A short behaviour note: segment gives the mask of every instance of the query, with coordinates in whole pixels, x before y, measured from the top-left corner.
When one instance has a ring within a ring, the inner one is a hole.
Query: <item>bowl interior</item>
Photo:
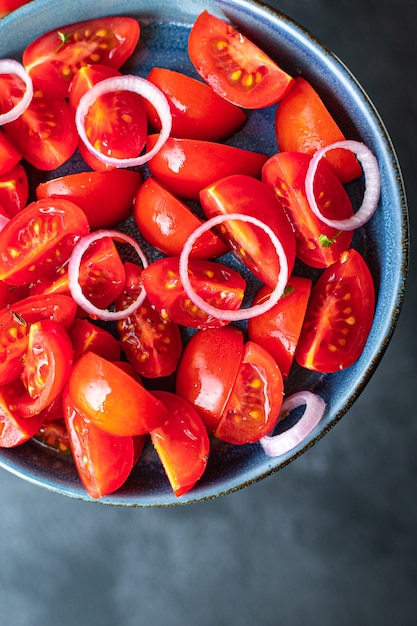
[[[383,355],[396,324],[403,298],[408,258],[408,228],[406,202],[401,174],[393,147],[379,116],[366,94],[345,66],[301,27],[285,16],[254,2],[220,0],[211,2],[175,0],[169,2],[137,0],[101,0],[99,4],[62,0],[36,0],[0,22],[0,58],[11,57],[19,59],[24,48],[32,39],[46,31],[76,21],[112,14],[126,14],[137,18],[141,24],[141,38],[137,51],[123,69],[145,77],[153,66],[160,65],[196,76],[187,54],[188,33],[195,18],[204,9],[232,22],[293,75],[301,74],[314,85],[347,137],[365,142],[378,158],[382,184],[380,206],[371,221],[355,234],[354,245],[363,254],[371,269],[377,289],[377,304],[374,324],[364,352],[356,364],[344,371],[329,375],[316,374],[294,367],[286,389],[288,393],[303,388],[314,390],[326,400],[326,411],[321,423],[306,440],[290,453],[274,459],[265,456],[259,444],[236,447],[213,440],[209,464],[203,477],[192,491],[178,499],[174,496],[153,449],[147,446],[138,465],[125,485],[116,493],[100,500],[105,503],[132,506],[158,506],[191,502],[214,497],[242,487],[278,470],[296,458],[329,430],[344,414],[362,391]],[[52,456],[29,441],[17,449],[0,451],[0,466],[27,480],[69,496],[89,500],[71,462]],[[274,107],[252,112],[245,128],[229,140],[232,144],[270,154],[277,151],[273,129]],[[41,174],[45,179],[80,169],[80,161],[75,157],[58,172]],[[39,182],[39,174],[31,171],[32,189]],[[296,267],[299,273],[315,276],[301,265]]]

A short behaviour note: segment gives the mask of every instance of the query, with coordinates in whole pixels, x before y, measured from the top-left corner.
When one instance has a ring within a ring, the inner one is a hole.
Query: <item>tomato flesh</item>
[[[5,448],[12,448],[24,443],[33,437],[42,425],[43,419],[41,415],[36,415],[33,417],[19,417],[14,411],[10,409],[8,399],[0,387],[0,447]]]
[[[0,205],[5,211],[8,216],[12,217],[22,209],[25,207],[29,196],[29,183],[27,174],[25,168],[19,162],[13,169],[6,174],[0,175]]]
[[[0,130],[0,176],[9,173],[19,162],[22,158],[22,154],[20,152],[11,141],[10,141],[2,130]]]
[[[281,68],[250,40],[226,22],[204,10],[197,18],[194,23],[189,36],[188,47],[189,56],[195,68],[202,78],[221,96],[237,105],[250,109],[267,107],[274,104],[283,98],[292,85],[294,79]]]
[[[295,358],[298,364],[308,369],[325,373],[332,373],[346,368],[353,364],[361,355],[371,328],[375,309],[375,291],[372,276],[368,267],[362,256],[353,248],[341,255],[341,258],[323,272],[313,287],[303,326],[295,354]]]
[[[93,323],[86,319],[76,318],[69,331],[69,335],[74,352],[73,358],[75,363],[85,352],[92,351],[110,361],[119,361],[121,354],[121,350],[119,342],[109,331]]]
[[[209,454],[209,439],[203,422],[192,406],[185,400],[175,394],[164,391],[155,391],[153,395],[167,407],[169,417],[158,427],[151,431],[151,439],[161,461],[175,495],[179,497],[188,492],[196,483],[202,475],[206,468]]]
[[[166,408],[128,374],[116,365],[92,352],[86,352],[75,364],[68,385],[69,393],[74,406],[87,420],[108,433],[120,436],[133,436],[146,434],[156,427],[166,418]]]
[[[35,84],[47,93],[67,97],[72,78],[78,69],[82,66],[94,64],[106,65],[118,69],[129,57],[136,47],[140,34],[140,27],[138,21],[133,18],[122,16],[102,17],[66,25],[44,34],[35,40],[24,50],[22,58],[23,63]]]

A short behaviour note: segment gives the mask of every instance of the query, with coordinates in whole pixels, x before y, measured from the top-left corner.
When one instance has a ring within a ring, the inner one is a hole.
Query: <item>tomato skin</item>
[[[132,469],[135,458],[135,446],[133,438],[129,436],[117,436],[106,432],[84,417],[77,409],[69,393],[65,392],[63,402],[64,416],[69,436],[73,459],[80,479],[88,494],[94,499],[99,499],[114,492],[125,483]]]
[[[182,350],[182,342],[181,335],[178,325],[171,321],[164,319],[158,311],[151,304],[147,297],[140,307],[131,315],[117,322],[117,327],[120,340],[120,345],[129,361],[137,372],[142,376],[148,378],[157,378],[171,375],[176,369]],[[141,269],[128,261],[125,265],[126,279],[124,290],[115,303],[116,310],[122,310],[128,307],[139,294],[141,287]]]
[[[134,199],[142,181],[142,175],[137,171],[122,169],[75,173],[46,181],[39,184],[36,189],[37,199],[56,198],[65,199],[74,203],[82,209],[87,217],[91,230],[96,230],[102,228],[113,228],[129,217],[132,212]]]
[[[23,363],[22,359],[27,349],[29,329],[30,325],[44,319],[52,319],[66,329],[73,323],[77,308],[75,302],[67,295],[57,295],[47,296],[30,296],[2,309],[0,313],[0,385],[5,385],[16,379],[21,373],[23,369]]]
[[[361,355],[372,325],[375,307],[375,290],[371,273],[362,256],[353,248],[342,254],[340,259],[324,270],[313,287],[303,326],[295,354],[295,358],[298,364],[308,369],[325,373],[330,373],[345,369],[353,364]]]
[[[309,82],[301,77],[297,77],[291,90],[277,108],[275,119],[275,132],[278,145],[281,152],[302,152],[312,156],[317,149],[346,138],[318,94]],[[342,183],[349,182],[362,175],[361,168],[355,156],[350,152],[343,150],[334,150],[326,154],[324,158],[334,171]]]
[[[206,469],[209,453],[210,444],[207,432],[201,419],[194,409],[187,401],[173,393],[162,391],[156,391],[152,394],[168,408],[168,418],[157,428],[151,431],[151,439],[165,470],[172,488],[177,497],[184,495],[195,485]]]
[[[160,67],[154,67],[150,72],[147,79],[159,88],[166,96],[170,106],[172,117],[172,126],[171,135],[177,138],[184,138],[217,141],[224,139],[234,133],[245,123],[247,116],[243,110],[216,94],[210,86],[183,73]],[[153,107],[147,104],[148,117],[155,131],[160,133],[161,127],[159,117]]]
[[[31,417],[38,414],[45,409],[55,400],[59,397],[67,382],[71,369],[73,357],[73,348],[67,333],[60,324],[52,320],[42,320],[31,325],[29,329],[27,350],[23,362],[24,367],[21,377],[26,392],[13,400],[14,409],[20,417]]]
[[[2,17],[22,6],[29,3],[30,0],[1,0],[0,5],[0,17]]]
[[[305,179],[311,157],[303,153],[285,152],[280,152],[269,159],[264,166],[261,179],[272,188],[289,216],[295,232],[296,248],[297,257],[307,265],[317,268],[326,268],[340,257],[341,253],[350,247],[353,237],[353,231],[340,231],[325,224],[315,216],[311,209],[306,196],[305,187]],[[319,164],[315,181],[315,194],[320,208],[326,216],[336,219],[344,219],[353,216],[353,206],[347,193],[339,180],[330,168],[327,163],[322,160]],[[331,245],[322,245],[321,236],[325,237]]]
[[[121,354],[121,350],[119,342],[110,332],[86,319],[76,318],[69,331],[69,335],[72,345],[74,353],[73,360],[76,361],[87,351],[92,351],[110,361],[119,361]]]
[[[176,385],[176,393],[192,404],[202,419],[209,433],[213,432],[219,423],[237,375],[243,352],[243,331],[232,325],[219,328],[213,328],[197,331],[190,339],[185,347],[177,370]]]
[[[97,63],[118,69],[129,57],[133,52],[140,37],[140,27],[138,22],[133,18],[122,16],[102,17],[66,25],[48,32],[31,42],[23,52],[22,60],[32,79],[36,85],[47,93],[67,97],[72,78],[80,66],[89,65]],[[59,35],[61,31],[65,36],[67,42],[63,42]]]
[[[48,96],[40,90],[36,90],[29,106],[20,117],[4,126],[4,131],[9,139],[13,142],[24,158],[36,168],[43,171],[52,171],[64,164],[74,153],[78,144],[78,135],[73,116],[67,101],[59,97]]]
[[[69,394],[76,409],[88,420],[93,424],[111,434],[121,436],[131,436],[147,434],[164,420],[167,412],[164,406],[158,401],[141,385],[128,374],[116,365],[92,352],[86,352],[77,362],[74,366],[68,385]]]
[[[295,262],[295,239],[292,227],[279,201],[269,187],[263,182],[244,175],[236,175],[219,179],[212,185],[201,191],[200,199],[204,212],[208,218],[233,213],[242,213],[259,219],[271,228],[281,242],[287,259],[288,271],[291,272]],[[241,260],[259,279],[272,287],[276,285],[280,271],[280,262],[269,236],[258,228],[248,223],[227,221],[220,226],[220,233]]]
[[[63,265],[70,255],[75,243],[89,232],[89,226],[85,213],[74,204],[64,199],[46,199],[32,202],[22,211],[15,215],[0,233],[0,279],[5,281],[12,285],[30,284],[34,279],[44,274],[51,273]]]
[[[248,341],[244,346],[244,350],[236,379],[222,416],[214,432],[216,437],[228,443],[239,445],[256,442],[271,431],[278,418],[283,398],[283,378],[279,368],[272,356],[263,348],[252,341]]]
[[[292,85],[293,79],[251,41],[229,24],[205,10],[196,19],[189,35],[188,46],[189,57],[200,76],[221,96],[237,105],[250,109],[267,107],[274,104],[283,98]]]
[[[122,73],[109,66],[98,64],[82,66],[75,74],[70,84],[69,91],[69,103],[72,109],[75,113],[81,98],[89,89],[102,80],[116,76],[120,76]]]
[[[17,213],[23,208],[25,207],[29,196],[29,183],[27,174],[25,168],[19,162],[13,169],[6,174],[0,175],[0,205],[6,212],[9,217],[13,217]]]
[[[35,415],[34,417],[24,418],[17,416],[14,411],[10,409],[8,401],[4,394],[4,390],[0,388],[0,448],[12,448],[24,443],[33,437],[42,425],[43,419],[41,415]]]
[[[2,130],[0,130],[0,176],[7,174],[13,170],[22,158],[22,155],[15,145],[10,141]]]
[[[218,327],[227,324],[227,321],[219,319],[207,314],[192,303],[184,290],[179,275],[179,257],[165,257],[150,264],[141,274],[142,283],[151,302],[164,318],[169,319],[178,324],[192,328]],[[191,284],[195,291],[208,303],[219,308],[231,310],[239,309],[243,300],[246,283],[239,273],[225,265],[200,259],[189,259],[189,272]]]
[[[235,174],[246,174],[255,178],[260,178],[263,164],[269,159],[267,155],[224,144],[208,141],[185,139],[179,139],[170,136],[157,154],[148,161],[149,171],[165,188],[175,195],[183,199],[198,200],[200,191],[224,176]],[[149,135],[146,144],[148,152],[155,145],[158,135]]]
[[[169,256],[179,256],[187,239],[191,234],[202,222],[190,209],[187,205],[163,187],[154,177],[150,176],[140,187],[136,196],[134,207],[134,217],[137,225],[144,238],[152,245]],[[228,247],[221,239],[211,232],[207,232],[202,235],[194,246],[190,256],[198,258],[209,259],[219,256],[227,252]]]
[[[284,379],[288,379],[305,314],[311,290],[312,280],[301,276],[291,276],[288,281],[287,287],[283,296],[274,307],[265,313],[254,318],[248,319],[248,338],[267,350],[275,360],[279,367]],[[253,304],[260,304],[270,296],[271,288],[263,285],[254,297]]]

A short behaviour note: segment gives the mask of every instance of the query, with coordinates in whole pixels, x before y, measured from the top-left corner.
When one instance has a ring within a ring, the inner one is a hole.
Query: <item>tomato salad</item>
[[[14,447],[33,439],[56,453],[71,456],[87,493],[96,500],[115,491],[126,481],[146,445],[153,445],[176,497],[191,490],[206,469],[213,437],[232,445],[260,444],[271,457],[289,452],[313,430],[324,414],[324,400],[307,389],[284,395],[293,365],[326,374],[350,367],[361,354],[372,325],[375,302],[374,281],[363,257],[352,245],[353,231],[371,218],[379,199],[379,167],[366,145],[346,139],[312,85],[303,78],[291,76],[257,46],[224,21],[203,10],[192,26],[188,42],[189,57],[200,79],[163,67],[154,67],[146,78],[123,74],[120,69],[138,47],[141,25],[131,17],[106,17],[63,26],[36,39],[23,52],[22,61],[0,60],[0,447]],[[262,154],[233,145],[233,135],[245,125],[253,110],[275,106],[276,154]],[[51,173],[72,158],[77,150],[85,163],[84,171],[51,178],[37,185],[35,198],[30,198],[26,166]],[[363,176],[365,191],[361,207],[355,211],[344,184]],[[305,412],[292,429],[274,435],[276,424],[299,405]],[[316,272],[317,280],[295,272],[300,263]],[[140,237],[134,237],[122,226],[133,221]],[[257,286],[255,296],[247,303],[248,284]]]

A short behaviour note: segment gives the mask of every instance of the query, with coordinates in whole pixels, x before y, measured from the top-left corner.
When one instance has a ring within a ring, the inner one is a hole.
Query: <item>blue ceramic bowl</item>
[[[306,440],[291,452],[276,459],[267,458],[260,445],[232,446],[213,440],[210,460],[204,476],[193,490],[180,498],[175,497],[152,447],[148,446],[128,481],[118,492],[99,501],[107,504],[131,506],[161,506],[199,501],[225,494],[243,487],[273,473],[294,460],[333,427],[352,405],[369,380],[383,355],[395,327],[403,300],[408,260],[408,218],[402,178],[394,150],[383,124],[370,100],[346,67],[307,32],[287,17],[259,3],[246,0],[127,0],[91,2],[80,0],[35,0],[0,22],[0,58],[13,57],[20,59],[21,52],[32,39],[53,28],[84,19],[114,14],[124,14],[136,17],[142,25],[141,41],[137,52],[128,63],[127,70],[145,76],[154,64],[194,74],[187,53],[187,39],[190,28],[197,15],[204,9],[234,23],[293,75],[301,74],[313,84],[348,137],[364,142],[378,158],[382,182],[380,206],[370,222],[356,234],[354,244],[363,254],[371,269],[377,289],[375,321],[363,354],[357,363],[347,370],[329,375],[309,373],[295,366],[287,391],[305,388],[312,389],[325,399],[327,407],[322,421]],[[0,451],[0,466],[33,483],[71,497],[89,500],[79,480],[72,462],[53,457],[31,442],[15,449]],[[253,113],[244,131],[232,139],[239,145],[272,154],[277,150],[273,130],[273,109]]]

